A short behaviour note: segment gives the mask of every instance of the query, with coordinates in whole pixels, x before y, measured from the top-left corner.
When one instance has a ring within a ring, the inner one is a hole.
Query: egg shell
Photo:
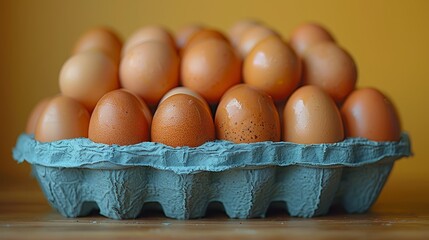
[[[158,107],[154,115],[152,125],[152,141],[162,143],[174,147],[187,146],[192,147],[196,147],[215,139],[215,130],[211,113],[203,103],[195,97],[185,94],[176,94],[164,100]]]
[[[101,98],[93,112],[90,120],[88,137],[93,141],[98,143],[124,145],[130,145],[150,140],[150,126],[143,106],[140,99],[136,96],[129,92],[120,89],[108,93]]]
[[[85,106],[90,111],[92,111],[100,98],[106,93],[115,89],[119,88],[118,73],[118,67],[111,58],[101,51],[92,50],[76,54],[67,60],[62,67],[60,72],[59,81],[60,90],[63,95],[68,96],[77,100]]]
[[[83,52],[90,50],[98,50],[102,51],[112,58],[118,66],[121,58],[122,41],[118,35],[115,31],[109,28],[105,27],[97,27],[89,30],[82,35],[77,41],[73,50],[73,55],[78,53]]]
[[[301,78],[301,61],[290,47],[281,39],[276,36],[270,36],[256,45],[245,59],[243,66],[243,76],[244,82],[266,92],[276,101],[284,100],[297,88]]]
[[[176,49],[176,45],[173,37],[171,33],[165,27],[154,25],[150,25],[141,28],[137,30],[128,38],[123,47],[122,52],[122,56],[124,56],[132,49],[140,44],[144,42],[151,41],[159,41],[169,45],[174,49]]]
[[[306,85],[315,85],[320,87],[330,95],[338,103],[342,103],[347,96],[349,94],[354,90],[357,80],[357,66],[351,55],[345,50],[333,42],[322,42],[308,49],[303,57],[304,68],[303,75],[303,83]]]
[[[198,31],[194,34],[192,36],[187,43],[184,50],[186,51],[186,49],[191,47],[192,45],[202,41],[204,41],[208,39],[217,39],[229,42],[229,41],[225,35],[221,32],[214,29],[204,28]]]
[[[236,22],[232,25],[228,31],[228,35],[231,43],[232,43],[233,46],[237,46],[243,34],[250,28],[256,25],[257,25],[261,24],[256,20],[252,19],[244,19]]]
[[[205,98],[210,103],[217,103],[225,92],[230,87],[239,83],[241,79],[241,61],[232,48],[227,42],[217,39],[208,39],[208,40],[197,43],[185,52],[182,60],[181,71],[181,79],[183,85],[197,92]]]
[[[186,94],[194,97],[201,101],[207,108],[208,109],[210,110],[210,108],[207,102],[201,95],[194,91],[186,87],[177,87],[172,89],[164,95],[159,104],[160,104],[166,99],[174,95],[179,94]]]
[[[283,119],[284,123],[283,128],[283,137],[285,141],[304,144],[309,144],[332,143],[342,141],[344,138],[344,132],[343,125],[340,113],[335,103],[327,93],[317,86],[305,86],[296,90],[289,99],[286,104],[283,114],[284,114]]]
[[[301,25],[294,29],[291,35],[290,39],[290,43],[292,47],[298,55],[302,56],[307,49],[321,42],[326,42],[324,41],[332,42],[336,42],[334,38],[330,32],[323,26],[317,23],[305,23]]]
[[[280,141],[280,122],[278,113],[272,99],[269,95],[262,91],[244,84],[240,84],[228,90],[222,98],[218,106],[215,117],[215,123],[217,138],[223,140],[231,141],[237,143],[247,143],[267,141]]]
[[[356,90],[348,97],[341,108],[341,112],[345,127],[347,137],[360,137],[375,141],[399,141],[401,134],[401,126],[399,117],[396,108],[388,98],[381,92],[373,88],[361,88],[363,89]]]
[[[149,105],[156,105],[165,93],[171,89],[177,86],[179,82],[178,78],[179,72],[179,59],[175,50],[169,45],[162,42],[154,41],[147,41],[135,47],[126,54],[123,59],[120,66],[120,80],[122,87],[130,90],[142,97]]]
[[[37,122],[38,122],[40,116],[50,101],[51,99],[50,97],[40,100],[32,110],[28,118],[25,132],[28,134],[34,134],[37,126]]]
[[[189,25],[182,27],[184,28],[179,29],[175,35],[176,43],[177,48],[181,49],[186,46],[187,43],[192,36],[199,31],[203,29],[203,27],[199,25],[195,24],[191,24],[193,25]]]
[[[150,108],[142,98],[130,90],[128,89],[122,88],[119,90],[126,91],[132,94],[138,99],[141,104],[143,108],[143,111],[149,127],[151,126],[152,120],[153,115],[151,110]]]
[[[50,142],[59,140],[86,137],[88,136],[88,128],[90,119],[90,115],[87,109],[80,103],[69,97],[60,95],[51,99],[41,114],[37,122],[37,126],[35,132],[35,139],[41,142]]]
[[[244,59],[257,44],[263,40],[270,36],[276,36],[280,37],[280,35],[273,30],[265,26],[261,25],[255,25],[246,30],[242,35],[238,44],[238,49],[242,59]]]

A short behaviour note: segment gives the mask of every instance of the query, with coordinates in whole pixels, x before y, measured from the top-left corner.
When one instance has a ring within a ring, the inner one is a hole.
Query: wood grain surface
[[[209,212],[206,218],[185,221],[166,218],[161,211],[144,212],[140,218],[133,220],[111,220],[95,213],[91,216],[78,218],[67,218],[63,217],[50,207],[39,189],[32,187],[7,187],[0,190],[0,239],[133,239],[142,237],[150,239],[290,239],[429,239],[429,205],[425,202],[385,204],[376,204],[368,214],[347,214],[340,209],[332,209],[328,216],[306,219],[289,217],[285,211],[274,208],[270,208],[266,219],[250,219],[244,220],[230,219],[221,211],[213,210]]]

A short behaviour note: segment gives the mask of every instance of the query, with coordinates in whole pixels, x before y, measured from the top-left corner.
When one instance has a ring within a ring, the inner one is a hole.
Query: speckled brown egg
[[[69,97],[60,95],[51,99],[41,114],[37,122],[35,133],[35,139],[41,142],[50,142],[59,140],[86,137],[88,136],[88,127],[90,119],[90,115],[87,109],[77,101]]]
[[[276,101],[285,100],[297,87],[301,79],[301,61],[290,47],[281,39],[276,36],[270,36],[256,45],[245,59],[243,66],[243,76],[244,82],[266,92]]]
[[[397,141],[400,139],[401,131],[400,120],[397,112],[391,101],[383,94],[379,91],[373,88],[365,88],[356,90],[347,98],[342,107],[341,111],[345,127],[347,137],[361,137],[376,141]]]
[[[335,39],[327,29],[319,24],[313,23],[305,23],[301,25],[294,29],[291,35],[290,42],[292,47],[298,55],[302,56],[307,49],[321,42],[325,42],[326,41],[331,42],[335,42]]]
[[[344,138],[344,132],[343,125],[340,113],[335,103],[329,95],[320,88],[316,86],[304,86],[295,91],[288,100],[284,109],[283,124],[283,135],[284,141],[306,144],[332,143],[342,141]]]
[[[328,93],[337,103],[343,102],[347,95],[351,93],[355,87],[357,80],[357,68],[355,62],[350,54],[345,50],[333,42],[322,42],[308,49],[303,56],[304,69],[303,74],[303,83],[306,85],[313,85],[318,86]]]
[[[215,117],[215,123],[217,138],[223,140],[231,141],[235,143],[247,143],[267,141],[280,141],[280,122],[278,113],[271,97],[263,91],[244,84],[240,84],[229,89],[222,98],[218,106]]]
[[[120,59],[121,57],[122,41],[115,31],[109,28],[105,27],[97,27],[89,30],[82,35],[76,43],[73,52],[74,54],[90,50],[98,50],[102,51],[112,58],[117,65],[119,65]]]
[[[90,120],[88,137],[93,141],[98,143],[124,145],[131,145],[150,140],[150,127],[144,107],[138,97],[127,91],[119,89],[108,93],[101,98],[93,112]]]
[[[229,43],[218,39],[209,39],[197,43],[185,52],[182,60],[181,69],[181,79],[183,85],[197,92],[205,98],[210,103],[217,103],[227,89],[234,85],[239,83],[241,79],[241,61],[232,48]]]
[[[152,141],[162,143],[174,147],[187,146],[192,147],[196,147],[215,139],[215,131],[212,117],[210,112],[202,102],[193,96],[185,94],[176,94],[169,97],[160,103],[154,115],[152,125]]]
[[[169,45],[162,42],[154,41],[147,41],[131,49],[124,57],[120,66],[120,80],[122,87],[130,90],[142,97],[149,105],[156,105],[165,93],[178,85],[179,67],[179,58],[175,50]]]

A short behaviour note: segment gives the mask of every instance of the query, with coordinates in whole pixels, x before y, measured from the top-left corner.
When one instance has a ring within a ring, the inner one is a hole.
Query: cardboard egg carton
[[[32,135],[21,134],[13,151],[14,158],[19,162],[26,161],[32,165],[34,174],[51,205],[63,215],[69,217],[84,216],[95,210],[99,210],[101,215],[115,219],[127,219],[139,217],[145,204],[159,202],[167,218],[186,219],[204,217],[208,206],[213,202],[221,202],[229,218],[245,218],[264,217],[268,208],[272,202],[281,202],[291,216],[310,217],[325,215],[333,204],[341,204],[348,213],[358,213],[367,211],[376,200],[391,170],[395,160],[411,155],[411,143],[407,134],[403,133],[399,142],[376,142],[355,138],[332,144],[297,144],[286,142],[264,142],[248,144],[238,144],[222,141],[209,142],[197,148],[182,147],[174,148],[158,143],[148,142],[127,146],[108,145],[95,143],[85,138],[65,140],[47,143],[41,143],[35,140]]]

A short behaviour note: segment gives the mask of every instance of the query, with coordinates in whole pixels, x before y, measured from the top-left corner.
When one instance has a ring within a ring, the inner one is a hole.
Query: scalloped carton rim
[[[342,205],[347,212],[358,213],[367,211],[376,200],[393,166],[395,160],[412,155],[409,136],[403,132],[399,142],[375,142],[359,138],[350,138],[338,143],[326,144],[298,144],[287,142],[263,142],[247,144],[236,144],[224,141],[214,141],[195,148],[186,147],[174,148],[158,143],[146,142],[128,146],[108,145],[95,143],[86,138],[72,139],[46,143],[37,142],[32,135],[23,134],[19,137],[13,152],[13,157],[19,162],[26,161],[32,165],[34,173],[49,203],[64,216],[75,217],[88,215],[91,211],[99,209],[101,215],[115,219],[138,218],[145,204],[159,202],[167,218],[186,219],[204,217],[208,206],[213,202],[221,202],[229,218],[245,218],[264,217],[271,202],[284,202],[284,206],[291,216],[310,217],[328,214],[330,206],[336,203]]]

